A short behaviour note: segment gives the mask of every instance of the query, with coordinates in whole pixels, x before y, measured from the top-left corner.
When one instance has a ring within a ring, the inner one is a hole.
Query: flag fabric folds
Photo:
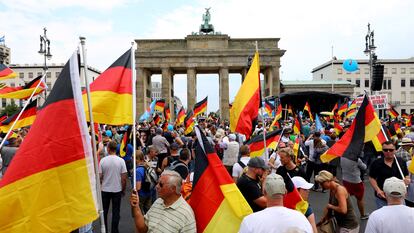
[[[184,123],[184,120],[186,115],[185,111],[183,107],[181,107],[177,114],[176,120],[176,124],[179,125],[180,125]]]
[[[168,103],[164,108],[164,111],[163,112],[165,121],[168,122],[170,121],[170,115],[171,117],[170,110]]]
[[[38,76],[38,77],[34,79],[25,85],[23,86],[15,87],[3,86],[0,90],[0,98],[24,99],[28,99],[36,88],[40,81],[41,82],[39,86],[34,95],[35,96],[42,92],[46,89],[46,85],[41,80],[42,76]]]
[[[205,136],[198,127],[195,129],[198,140],[196,147],[195,166],[193,186],[192,194],[189,203],[193,210],[195,215],[197,226],[197,232],[203,232],[207,233],[214,232],[238,232],[242,219],[246,216],[252,213],[252,210],[247,202],[237,187],[232,178],[226,170],[224,166]]]
[[[342,104],[340,108],[338,110],[338,115],[341,116],[346,112],[348,108],[348,104],[347,103],[343,103],[345,104]]]
[[[389,105],[389,114],[392,119],[393,117],[393,119],[398,117],[399,115],[399,114],[395,109],[393,106]]]
[[[132,82],[131,59],[131,48],[120,57],[93,82],[90,85],[91,105],[94,121],[98,123],[116,125],[133,124],[132,103]],[[83,95],[83,98],[86,114],[88,111],[86,91]],[[89,115],[87,114],[87,119],[89,122]]]
[[[245,146],[246,145],[249,147],[250,151],[250,157],[256,157],[261,156],[263,155],[265,151],[264,140],[263,134],[259,134],[251,138],[249,141],[245,142]],[[279,129],[266,134],[266,148],[275,150],[281,136],[282,129]]]
[[[349,110],[348,110],[346,114],[346,118],[350,118],[354,116],[355,115],[357,111],[356,108],[354,108]]]
[[[126,153],[127,155],[128,144],[131,144],[131,131],[132,127],[133,126],[129,125],[127,131],[124,133],[123,138],[121,142],[119,150],[120,156],[121,157],[125,157]]]
[[[26,108],[23,112],[18,120],[17,119],[18,114],[19,116],[19,112],[14,114],[0,123],[0,131],[4,133],[7,133],[10,129],[14,122],[17,120],[16,125],[15,123],[14,129],[16,129],[32,125],[36,118],[37,108],[37,100],[35,100],[28,104]]]
[[[155,114],[153,118],[154,123],[157,127],[161,121],[161,117],[157,114]]]
[[[164,110],[165,104],[166,104],[164,99],[159,99],[161,100],[156,100],[155,105],[155,111],[163,112]]]
[[[194,115],[192,110],[188,112],[184,120],[184,128],[185,126],[184,134],[187,135],[191,133],[193,131],[195,123],[194,120]]]
[[[70,232],[84,225],[93,221],[98,217],[96,200],[95,179],[93,165],[92,151],[82,101],[77,54],[73,55],[62,71],[42,108],[38,110],[37,118],[14,157],[3,178],[0,182],[0,212],[2,216],[8,216],[0,218],[0,232]]]
[[[196,117],[206,112],[207,111],[207,107],[208,97],[207,95],[204,99],[194,105],[194,117]]]
[[[260,83],[260,73],[259,54],[260,53],[256,52],[254,57],[250,68],[235,98],[231,109],[230,110],[230,130],[233,132],[237,132],[245,135],[248,140],[254,128],[254,122],[258,115],[258,110],[261,104]]]
[[[297,117],[296,115],[293,127],[293,130],[294,134],[299,135],[301,133],[302,129],[302,124],[299,114],[297,114]]]
[[[270,101],[266,100],[265,101],[265,110],[268,115],[271,116],[273,115],[274,106]]]
[[[310,107],[310,106],[308,102],[307,101],[304,107],[304,111],[307,111],[309,115],[311,121],[315,121],[314,120]]]
[[[352,160],[356,161],[362,150],[364,143],[373,140],[377,140],[379,132],[381,134],[381,124],[370,101],[369,101],[367,96],[365,95],[358,112],[350,127],[342,137],[339,141],[338,141],[329,149],[321,156],[321,161],[325,163],[330,161],[335,158],[342,156]]]
[[[17,77],[17,74],[12,70],[4,64],[2,63],[0,63],[0,81],[3,80],[4,80]]]

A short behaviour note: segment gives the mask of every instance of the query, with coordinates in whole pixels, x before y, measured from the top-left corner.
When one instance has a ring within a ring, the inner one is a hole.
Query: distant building
[[[161,90],[162,86],[161,87],[161,82],[151,82],[152,87],[151,94],[151,99],[154,100],[154,99],[157,100],[162,98],[161,94]]]
[[[13,79],[9,79],[2,81],[2,82],[11,87],[22,86],[39,76],[43,75],[44,69],[43,71],[44,64],[10,64],[9,66],[13,71],[17,73],[17,77]],[[53,63],[48,64],[48,72],[44,81],[48,85],[47,94],[52,89],[54,84],[62,69],[63,69],[64,63],[57,64]],[[88,74],[89,82],[91,82],[99,76],[101,72],[93,67],[88,66]],[[12,99],[0,99],[1,103],[0,107],[3,108],[7,105],[14,101]],[[84,89],[85,86],[84,75],[84,67],[82,64],[80,75],[81,81],[81,85]],[[19,100],[14,100],[15,104],[19,105]]]
[[[10,48],[9,48],[3,44],[0,44],[0,63],[3,63],[8,66],[10,63]]]
[[[388,102],[395,107],[400,114],[414,112],[414,58],[410,58],[408,59],[379,59],[377,62],[384,65],[384,76],[382,90],[374,93],[376,94],[386,94],[388,98]],[[344,60],[331,60],[318,66],[312,70],[313,78],[314,81],[346,81],[354,84],[354,88],[352,98],[364,93],[364,90],[370,91],[370,71],[368,63],[368,60],[357,60],[360,69],[352,73],[345,71],[342,67]],[[379,110],[379,117],[386,117],[386,110]]]

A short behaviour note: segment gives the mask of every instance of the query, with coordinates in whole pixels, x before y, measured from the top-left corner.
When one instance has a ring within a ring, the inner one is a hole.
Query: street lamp
[[[48,29],[44,28],[44,36],[40,35],[40,48],[38,52],[40,54],[44,56],[44,66],[43,68],[45,77],[47,74],[48,69],[47,64],[47,60],[49,60],[53,57],[52,56],[50,52],[50,41],[47,36],[46,34],[47,30]],[[44,90],[45,94],[45,100],[46,98],[46,89]],[[45,78],[46,80],[46,77]]]
[[[365,49],[364,51],[365,55],[369,56],[369,66],[370,70],[369,75],[369,81],[372,91],[373,68],[373,67],[376,63],[377,59],[377,55],[375,53],[376,45],[375,47],[374,40],[374,31],[371,31],[369,22],[368,24],[368,31],[366,36],[365,37]]]

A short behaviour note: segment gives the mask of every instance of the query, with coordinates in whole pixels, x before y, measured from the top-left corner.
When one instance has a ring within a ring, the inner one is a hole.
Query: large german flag
[[[184,120],[186,115],[185,111],[183,107],[182,106],[177,114],[176,123],[176,125],[180,125],[184,123]]]
[[[286,194],[283,199],[283,205],[288,208],[299,211],[303,214],[305,214],[307,210],[309,205],[308,202],[304,201],[296,187],[294,185],[289,175],[285,169],[284,171],[286,172],[280,172],[280,169],[278,174],[282,176],[283,177],[287,193]]]
[[[392,119],[397,118],[399,115],[399,113],[397,112],[393,106],[389,105],[389,114]]]
[[[16,122],[16,123],[12,129],[16,129],[32,125],[36,118],[37,108],[37,100],[35,100],[28,104],[26,108],[21,115],[19,119],[17,119],[18,116],[20,112],[16,113],[2,122],[0,124],[0,131],[6,133],[10,130],[11,126]]]
[[[0,232],[8,233],[15,232],[70,232],[88,223],[92,222],[98,217],[96,201],[96,190],[90,139],[83,109],[77,55],[75,53],[64,67],[45,103],[38,112],[37,118],[13,159],[0,183]]]
[[[192,194],[189,202],[194,212],[197,225],[197,232],[203,232],[207,233],[212,232],[238,232],[242,219],[253,212],[249,205],[224,167],[221,161],[210,144],[207,139],[197,126],[195,130],[197,135],[198,141],[196,148],[195,165],[194,177]]]
[[[207,95],[204,99],[194,105],[194,117],[198,117],[197,116],[202,114],[206,112],[207,110],[208,97]]]
[[[171,115],[170,112],[169,104],[166,104],[164,108],[163,115],[164,113],[164,118],[166,122],[169,122],[170,120]]]
[[[161,100],[156,100],[155,105],[155,111],[163,112],[164,110],[165,104],[165,100],[163,99],[159,99]]]
[[[250,152],[250,157],[254,157],[261,156],[263,155],[265,151],[264,140],[263,134],[260,134],[253,137],[248,141],[244,144],[248,146],[249,146]],[[280,139],[282,130],[280,129],[279,129],[266,134],[266,148],[271,149],[275,150]]]
[[[132,103],[132,83],[131,60],[131,48],[120,57],[92,83],[90,85],[90,90],[92,109],[94,121],[102,124],[119,125],[129,124],[129,125],[133,124]],[[86,93],[83,93],[83,98],[86,114],[88,111],[87,98]],[[87,119],[89,122],[89,114],[87,114]]]
[[[194,115],[192,110],[188,112],[184,120],[184,128],[185,126],[184,134],[187,135],[191,133],[193,131],[195,123],[194,120]]]
[[[329,150],[324,153],[321,157],[322,162],[328,162],[337,157],[343,156],[349,159],[356,161],[362,150],[364,143],[373,140],[381,131],[381,124],[370,101],[365,94],[363,101],[357,114],[350,127],[342,137],[342,138],[333,145]]]
[[[4,64],[2,63],[0,63],[0,80],[4,80],[17,77],[17,74],[12,70]]]
[[[24,86],[14,87],[3,86],[0,90],[0,98],[24,99],[28,99],[35,90],[38,85],[39,85],[34,95],[35,96],[44,91],[46,87],[46,86],[42,80],[41,81],[42,76],[38,76],[38,77],[34,79],[25,85]]]
[[[236,96],[231,109],[230,110],[230,130],[233,132],[237,132],[245,135],[248,140],[254,128],[254,122],[258,115],[258,111],[260,107],[261,103],[260,84],[260,71],[259,54],[260,53],[256,52],[252,62],[252,64]]]

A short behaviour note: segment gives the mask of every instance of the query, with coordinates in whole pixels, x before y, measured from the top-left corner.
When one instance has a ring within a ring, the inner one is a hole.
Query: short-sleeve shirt
[[[377,181],[378,187],[382,190],[383,190],[383,186],[386,179],[392,177],[396,177],[400,179],[404,179],[404,178],[403,176],[402,178],[395,160],[393,162],[391,167],[385,164],[384,159],[383,157],[377,159],[372,163],[370,168],[369,171],[369,176]],[[399,164],[404,175],[404,176],[408,176],[408,171],[406,163],[400,158],[397,158]],[[377,193],[374,194],[377,196]]]
[[[136,180],[137,182],[141,182],[141,188],[138,192],[139,196],[142,197],[149,197],[151,194],[150,190],[144,190],[143,188],[143,184],[145,181],[145,172],[146,168],[143,166],[137,166],[136,171]],[[133,180],[132,181],[133,183]]]
[[[100,173],[101,173],[103,177],[102,184],[102,191],[107,192],[121,192],[122,190],[121,174],[126,173],[127,173],[125,161],[121,158],[115,155],[110,155],[105,157],[100,160]]]
[[[261,187],[260,182],[249,177],[245,174],[244,174],[237,180],[237,185],[240,191],[254,212],[256,212],[264,209],[255,203],[254,201],[262,196],[263,196]]]
[[[169,232],[174,233],[178,232],[187,233],[191,233],[196,232],[196,226],[195,217],[193,211],[187,202],[181,197],[175,202],[171,206],[165,207],[163,199],[159,198],[154,202],[150,209],[145,216],[145,224],[147,225],[149,233],[154,232]]]
[[[245,169],[238,163],[240,162],[236,162],[233,166],[232,173],[232,177],[237,177],[235,178],[241,177],[239,176],[243,173],[243,169]],[[250,157],[241,157],[240,159],[241,163],[242,163],[246,166],[250,159]]]

